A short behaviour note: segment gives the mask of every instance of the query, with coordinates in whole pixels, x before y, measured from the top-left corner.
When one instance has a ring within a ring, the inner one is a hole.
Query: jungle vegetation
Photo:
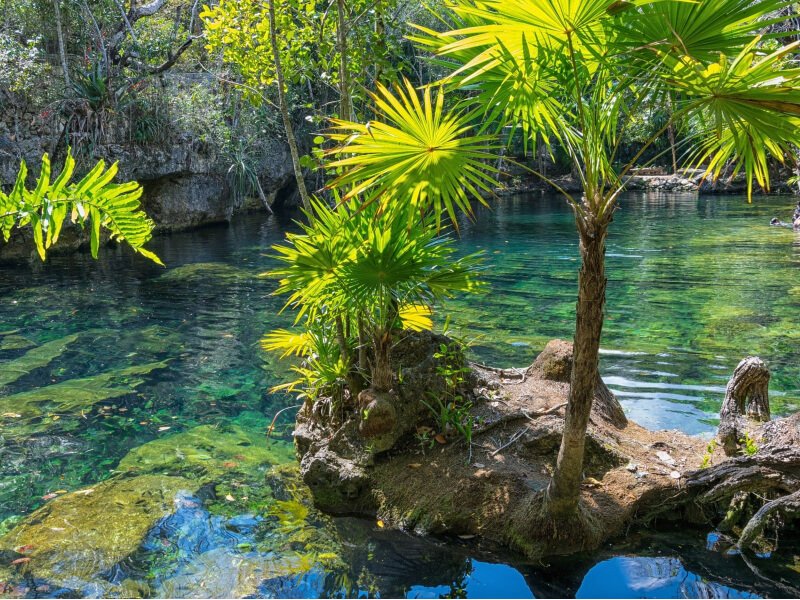
[[[391,348],[398,328],[428,326],[427,315],[447,294],[480,289],[477,256],[456,260],[445,230],[457,228],[459,212],[471,217],[473,203],[487,203],[501,175],[500,158],[516,155],[519,166],[559,189],[574,214],[581,259],[576,310],[574,363],[563,439],[544,509],[552,517],[569,518],[577,509],[586,430],[598,373],[606,289],[605,244],[621,192],[634,167],[656,163],[700,169],[710,178],[743,172],[749,188],[769,188],[771,164],[793,158],[800,140],[800,71],[795,66],[794,3],[781,0],[451,0],[425,9],[404,0],[308,2],[289,0],[223,0],[204,6],[172,0],[137,2],[70,0],[27,2],[5,0],[0,45],[2,103],[40,102],[34,93],[45,72],[60,72],[63,86],[53,91],[50,105],[71,115],[63,138],[88,154],[117,128],[137,144],[166,145],[178,124],[202,142],[216,144],[231,156],[239,180],[254,188],[252,172],[259,146],[267,136],[282,136],[290,147],[298,192],[304,207],[303,231],[273,249],[285,266],[275,273],[302,328],[274,333],[265,340],[266,347],[306,357],[294,388],[307,395],[386,391],[392,384]],[[58,203],[61,179],[50,188],[44,167],[35,191],[11,192],[15,217],[6,217],[2,227],[32,224],[41,253],[51,244],[67,210]],[[93,229],[104,223],[141,253],[151,229],[138,210],[135,184],[107,190],[126,209],[136,228],[124,229],[105,212],[91,218]],[[580,182],[580,193],[568,192],[538,167],[543,152]],[[81,220],[83,180],[67,197]],[[179,73],[205,73],[202,85],[190,85]],[[95,182],[110,184],[100,165]]]

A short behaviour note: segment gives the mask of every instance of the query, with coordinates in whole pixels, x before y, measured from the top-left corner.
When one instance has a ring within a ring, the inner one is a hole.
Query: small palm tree
[[[374,194],[387,202],[410,202],[448,210],[464,206],[468,194],[481,190],[491,174],[484,161],[491,148],[485,135],[508,125],[521,130],[529,144],[537,135],[549,145],[556,141],[568,152],[581,184],[581,195],[562,193],[574,213],[581,258],[570,393],[558,462],[545,497],[546,515],[568,518],[578,506],[586,429],[599,374],[598,362],[605,301],[605,246],[608,229],[631,169],[667,128],[690,124],[679,147],[685,165],[705,168],[707,177],[716,178],[726,169],[745,174],[750,195],[754,181],[768,189],[770,159],[780,160],[800,143],[800,73],[791,60],[799,44],[780,46],[765,30],[788,17],[773,15],[792,3],[779,0],[454,0],[448,5],[454,27],[443,33],[422,28],[415,40],[451,66],[452,72],[441,84],[466,91],[467,98],[456,113],[430,108],[428,90],[422,105],[408,92],[393,96],[384,90],[377,99],[381,124],[373,120],[368,131],[360,124],[338,122],[335,138],[344,157],[334,164],[346,170],[337,183],[352,186],[367,198]],[[634,118],[648,108],[668,106],[670,117],[629,162],[617,165],[618,151]],[[464,119],[471,116],[475,124],[471,131]],[[405,194],[382,195],[391,190],[404,190]]]
[[[89,226],[92,256],[97,257],[102,229],[106,229],[112,238],[120,242],[124,241],[136,252],[163,266],[159,258],[143,247],[152,237],[153,223],[140,208],[141,186],[135,182],[116,184],[112,183],[117,173],[117,163],[106,169],[102,160],[78,182],[70,182],[74,173],[75,161],[68,149],[64,167],[55,180],[51,182],[51,165],[47,153],[43,156],[41,169],[34,190],[26,188],[27,168],[23,161],[14,186],[8,195],[0,191],[0,229],[4,242],[8,242],[13,228],[31,227],[35,245],[41,260],[45,260],[47,250],[57,242],[64,222],[68,218],[81,226]]]
[[[390,356],[396,330],[430,328],[432,324],[429,318],[434,303],[459,291],[473,292],[480,289],[478,254],[455,259],[452,241],[438,234],[432,218],[411,219],[403,211],[383,211],[376,202],[358,211],[354,203],[342,201],[335,209],[318,200],[313,200],[313,213],[307,214],[309,224],[301,224],[302,234],[287,234],[288,245],[274,245],[278,259],[286,265],[270,274],[281,279],[276,293],[290,295],[286,306],[297,309],[297,320],[306,319],[306,333],[299,337],[285,331],[275,332],[264,340],[266,349],[288,351],[308,356],[314,352],[307,344],[308,332],[328,330],[337,339],[339,351],[335,356],[329,353],[336,362],[343,360],[347,368],[345,376],[352,396],[357,395],[365,380],[376,393],[391,391],[394,373]],[[298,350],[303,343],[310,351]]]

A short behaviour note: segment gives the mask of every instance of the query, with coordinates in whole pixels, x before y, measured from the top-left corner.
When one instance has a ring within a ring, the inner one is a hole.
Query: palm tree
[[[305,319],[305,331],[300,335],[285,331],[274,332],[265,339],[265,348],[304,356],[321,355],[322,337],[335,337],[339,352],[327,352],[326,372],[343,374],[352,396],[356,397],[366,381],[374,393],[382,394],[391,391],[395,371],[391,363],[391,349],[395,341],[394,330],[431,328],[430,314],[433,304],[459,291],[474,292],[483,286],[477,278],[481,262],[477,254],[456,258],[452,240],[439,234],[433,218],[411,219],[404,211],[384,211],[377,202],[360,209],[355,202],[341,202],[334,209],[316,198],[312,202],[314,212],[307,214],[309,224],[299,224],[304,232],[287,234],[288,244],[272,246],[284,266],[270,274],[280,279],[276,293],[289,295],[287,306],[297,309],[297,320]]]
[[[761,33],[788,17],[774,15],[793,3],[774,0],[453,0],[449,6],[452,28],[443,33],[422,28],[415,41],[433,52],[453,70],[441,84],[463,90],[470,113],[441,113],[438,119],[422,118],[429,109],[416,103],[405,112],[383,107],[405,105],[403,98],[378,97],[381,126],[373,119],[370,132],[355,123],[337,123],[338,152],[346,156],[334,164],[345,170],[338,183],[356,187],[362,194],[420,203],[419,189],[429,192],[424,204],[452,211],[455,205],[464,208],[465,190],[474,190],[475,172],[484,183],[487,170],[479,165],[490,148],[483,135],[509,125],[522,131],[529,144],[538,136],[549,146],[555,141],[567,150],[583,189],[579,196],[560,190],[574,213],[581,258],[578,280],[573,365],[566,419],[556,469],[544,496],[545,516],[565,518],[574,514],[579,502],[586,430],[599,373],[598,364],[606,292],[605,243],[621,191],[630,172],[654,141],[670,128],[687,124],[678,147],[684,165],[704,168],[707,177],[716,178],[726,169],[746,175],[749,197],[755,180],[765,190],[769,185],[768,163],[773,159],[780,160],[800,143],[800,71],[791,64],[798,43],[780,46],[773,34]],[[629,162],[618,164],[618,150],[635,115],[653,107],[668,108],[669,118]],[[473,115],[478,135],[447,129],[446,123]],[[390,131],[415,131],[418,126],[427,143],[407,144]],[[464,149],[476,157],[474,164],[456,156]],[[381,196],[386,190],[409,191],[406,195]]]

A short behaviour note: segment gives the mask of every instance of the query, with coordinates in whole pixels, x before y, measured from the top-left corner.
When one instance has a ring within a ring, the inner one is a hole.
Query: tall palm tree
[[[369,195],[368,190],[412,190],[405,196],[394,193],[389,197],[419,202],[418,189],[430,191],[426,206],[461,207],[477,173],[488,172],[459,154],[464,146],[476,157],[490,150],[482,134],[510,125],[521,130],[529,144],[539,136],[548,146],[555,141],[567,150],[582,186],[580,196],[560,190],[574,213],[580,251],[573,365],[566,419],[556,469],[544,496],[545,516],[563,518],[573,515],[578,506],[586,430],[599,373],[598,364],[606,292],[605,243],[619,197],[631,170],[666,129],[688,123],[679,144],[683,165],[705,168],[706,177],[717,178],[723,171],[744,172],[750,196],[754,181],[768,189],[770,159],[780,160],[800,143],[800,71],[791,62],[798,43],[781,46],[768,28],[787,18],[780,11],[793,3],[778,0],[454,0],[449,3],[451,30],[442,33],[422,28],[415,40],[451,66],[451,73],[441,84],[463,90],[479,133],[471,138],[463,128],[456,133],[443,128],[450,118],[447,112],[438,120],[420,118],[426,110],[417,103],[408,113],[381,110],[382,129],[373,120],[370,131],[355,123],[337,123],[342,159],[334,163],[345,170],[338,182]],[[618,164],[618,150],[634,117],[650,107],[668,107],[669,119],[628,163]],[[404,143],[388,130],[408,131],[421,122],[426,143],[393,148]],[[381,104],[393,104],[382,96]]]

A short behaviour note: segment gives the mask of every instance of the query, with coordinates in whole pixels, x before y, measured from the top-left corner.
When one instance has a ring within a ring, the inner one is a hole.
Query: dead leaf
[[[48,493],[41,498],[44,500],[49,500],[57,497],[59,495],[55,493]]]
[[[75,494],[85,495],[88,495],[94,492],[96,490],[93,488],[89,488],[91,489],[76,491]]]
[[[377,523],[376,523],[379,528],[384,528],[384,522],[381,520],[377,520]]]
[[[603,484],[595,478],[588,477],[583,480],[583,484],[587,485],[591,487],[602,487]]]
[[[55,494],[63,494],[68,493],[68,490],[62,489],[60,489],[53,492]]]
[[[33,545],[27,544],[25,545],[19,546],[15,548],[14,547],[14,551],[20,554],[25,554],[31,551],[34,547]]]
[[[445,444],[447,443],[447,439],[441,434],[436,434],[438,435],[434,436],[435,441],[439,443],[440,444]]]
[[[413,469],[417,469],[422,467],[422,464],[420,463],[411,463],[407,465],[407,467]]]
[[[2,414],[3,417],[10,418],[20,418],[21,416],[21,414],[9,412],[6,412]]]
[[[225,468],[233,468],[239,465],[237,464],[239,463],[232,461],[226,461],[221,464]]]
[[[466,534],[462,535],[458,535],[459,539],[465,540],[469,540],[475,538],[476,536],[472,534]]]
[[[235,498],[231,495],[229,494],[225,496],[225,499],[230,502],[236,501],[235,500]]]
[[[172,428],[170,427],[172,426],[160,426],[157,431],[160,432],[166,431]]]
[[[14,560],[9,564],[13,565],[16,565],[23,564],[27,563],[31,561],[31,557],[22,557],[24,558],[19,558]]]

